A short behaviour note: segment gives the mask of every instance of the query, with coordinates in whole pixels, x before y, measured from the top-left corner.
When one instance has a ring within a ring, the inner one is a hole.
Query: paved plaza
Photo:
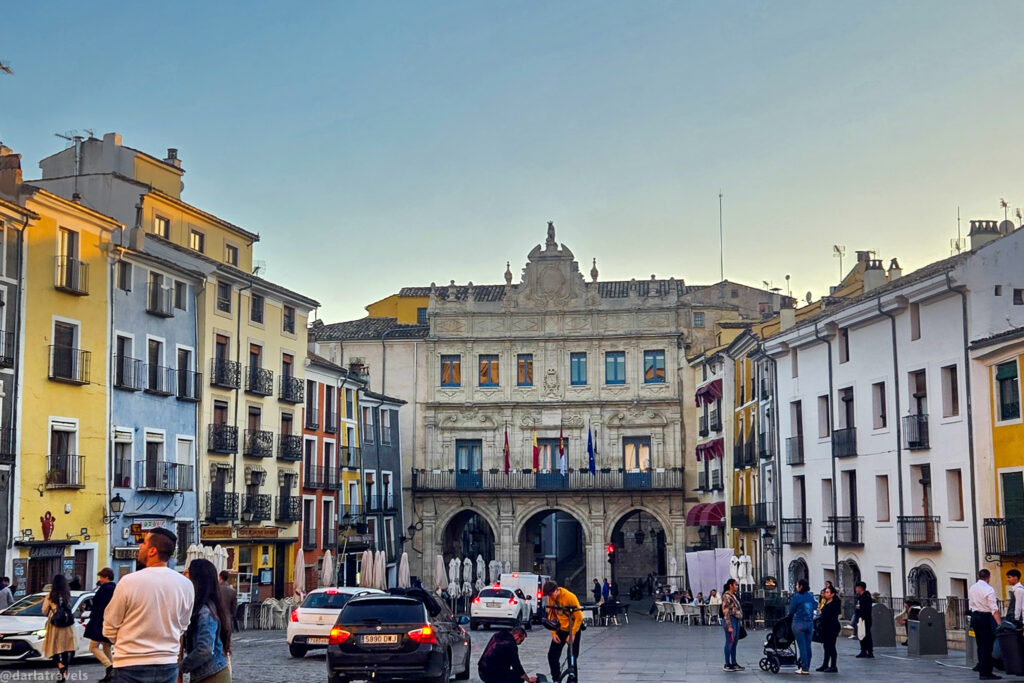
[[[650,616],[632,616],[630,625],[588,629],[583,633],[580,682],[622,683],[654,681],[715,681],[739,678],[747,680],[774,681],[797,678],[792,668],[775,675],[758,670],[765,631],[755,631],[739,645],[738,660],[747,670],[739,673],[722,672],[722,632],[718,626],[689,626],[671,623],[657,623]],[[300,660],[289,658],[283,631],[248,631],[235,634],[233,663],[234,680],[240,683],[314,682],[326,680],[324,655],[311,654]],[[878,649],[874,660],[855,659],[856,642],[843,638],[840,642],[840,674],[811,673],[822,680],[919,680],[938,679],[952,681],[978,680],[965,666],[963,653],[954,651],[946,658],[909,659],[904,648]],[[547,672],[546,653],[550,635],[535,626],[521,649],[523,662],[530,673]],[[19,680],[18,672],[28,674],[20,680],[48,680],[41,675],[52,671],[48,667],[35,665],[18,669],[10,667],[0,669],[0,683]],[[473,632],[473,681],[478,681],[475,663],[493,632]],[[76,680],[95,681],[102,676],[102,670],[94,661],[89,660],[72,668],[85,674]],[[813,668],[821,664],[821,646],[816,643]]]

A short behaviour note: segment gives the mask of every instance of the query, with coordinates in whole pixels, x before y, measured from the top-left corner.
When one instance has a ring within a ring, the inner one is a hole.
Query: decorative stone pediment
[[[531,309],[552,310],[586,306],[587,299],[587,287],[573,254],[564,244],[559,245],[555,238],[554,224],[549,222],[546,242],[543,248],[537,244],[529,254],[527,263],[523,270],[522,283],[516,288],[515,295],[518,310]]]
[[[450,430],[463,429],[488,430],[495,429],[497,425],[493,417],[483,412],[477,406],[467,406],[457,412],[449,413],[442,418],[439,425],[440,429]]]
[[[613,427],[634,426],[644,426],[663,427],[667,425],[667,421],[664,415],[660,411],[646,408],[635,401],[626,410],[618,413],[608,420],[608,425]]]

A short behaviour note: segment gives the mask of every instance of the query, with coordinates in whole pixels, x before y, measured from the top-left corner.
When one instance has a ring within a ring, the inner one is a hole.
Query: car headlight
[[[46,629],[44,628],[32,632],[32,636],[33,635],[39,638],[44,638],[46,634]]]

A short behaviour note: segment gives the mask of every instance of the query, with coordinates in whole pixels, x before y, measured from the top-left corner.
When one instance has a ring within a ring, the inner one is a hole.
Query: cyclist
[[[536,683],[536,677],[530,677],[525,671],[520,661],[518,647],[526,639],[526,631],[521,627],[517,626],[509,631],[499,631],[492,637],[478,663],[478,670],[481,680],[485,683],[518,683],[522,681],[528,683]]]
[[[542,587],[542,595],[547,598],[548,618],[551,622],[556,622],[557,629],[552,630],[552,641],[548,653],[548,661],[553,680],[557,681],[561,678],[560,656],[566,644],[571,645],[573,658],[578,661],[580,646],[580,631],[583,620],[579,602],[576,596],[565,588],[559,587],[554,581],[547,581]]]

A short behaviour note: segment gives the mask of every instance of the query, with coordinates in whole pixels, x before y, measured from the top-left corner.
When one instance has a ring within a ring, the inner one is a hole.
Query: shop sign
[[[228,526],[203,526],[200,530],[200,535],[201,539],[214,539],[225,538],[230,539],[232,535],[232,527]]]
[[[239,527],[237,534],[238,538],[252,538],[256,539],[271,538],[277,538],[279,535],[279,529],[275,527]]]
[[[16,599],[27,596],[27,579],[29,558],[13,558],[13,580],[14,596]]]
[[[146,533],[156,528],[162,528],[166,526],[167,521],[162,519],[151,519],[149,520],[142,519],[131,524],[129,528],[130,535],[134,538],[135,542],[140,544],[144,542]]]
[[[70,580],[74,577],[75,563],[75,557],[62,557],[62,572],[67,579]]]
[[[29,557],[35,559],[62,557],[64,556],[64,545],[44,545],[40,546],[34,546],[29,548]]]
[[[137,559],[138,548],[130,546],[128,547],[115,547],[113,550],[113,559],[120,561],[131,561]]]

